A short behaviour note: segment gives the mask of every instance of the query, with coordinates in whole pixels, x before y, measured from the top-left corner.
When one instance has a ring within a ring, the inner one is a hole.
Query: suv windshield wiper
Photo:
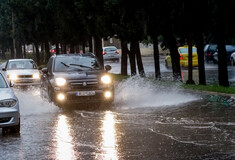
[[[63,62],[60,63],[62,64],[68,68],[69,68],[69,65],[68,65]]]
[[[81,65],[77,64],[69,64],[72,66],[77,66],[85,68],[94,69],[92,67],[88,66]]]

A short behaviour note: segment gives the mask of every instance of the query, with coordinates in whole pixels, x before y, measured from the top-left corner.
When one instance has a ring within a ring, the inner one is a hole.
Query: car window
[[[208,50],[212,52],[216,52],[217,50],[217,45],[210,45],[208,49]]]
[[[226,45],[226,51],[229,52],[235,52],[235,46],[231,45]]]
[[[37,69],[37,67],[35,63],[33,62],[35,61],[9,61],[7,67],[8,70],[21,69]]]
[[[188,53],[188,48],[180,48],[179,51],[181,53]],[[195,48],[193,48],[193,52],[197,52],[197,49]]]
[[[104,51],[107,52],[112,51],[116,51],[118,49],[114,47],[108,47],[110,48],[105,48]]]
[[[97,69],[101,69],[100,65],[96,58],[95,57],[85,56],[68,56],[66,57],[56,57],[56,59],[54,65],[54,72],[61,72],[77,70],[79,71],[86,70]]]
[[[0,76],[0,88],[7,88],[8,87],[6,82],[3,77],[1,73]]]

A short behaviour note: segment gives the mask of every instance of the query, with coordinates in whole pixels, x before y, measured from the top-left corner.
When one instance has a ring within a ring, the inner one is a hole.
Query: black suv
[[[41,91],[42,95],[48,98],[55,103],[62,106],[73,103],[92,103],[101,104],[101,102],[109,105],[113,101],[114,97],[114,90],[113,81],[110,75],[107,72],[112,69],[110,65],[105,66],[105,70],[103,70],[98,61],[96,56],[92,53],[84,53],[82,54],[69,54],[55,55],[50,58],[46,68],[43,68],[42,71],[43,75],[41,79]]]

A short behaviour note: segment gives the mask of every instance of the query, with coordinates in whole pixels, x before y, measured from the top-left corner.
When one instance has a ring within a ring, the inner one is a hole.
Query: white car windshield
[[[37,67],[35,63],[33,62],[35,61],[9,61],[7,67],[8,70],[24,69],[37,69]]]
[[[1,73],[0,76],[0,88],[7,88],[7,86],[6,82],[3,77]]]
[[[54,70],[54,72],[74,71],[74,70],[78,71],[89,70],[97,69],[101,69],[101,68],[96,58],[87,56],[70,56],[66,57],[57,57],[55,61]]]

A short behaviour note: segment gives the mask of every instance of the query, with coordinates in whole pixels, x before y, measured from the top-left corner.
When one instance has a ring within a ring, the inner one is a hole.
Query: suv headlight
[[[14,81],[15,80],[18,78],[18,75],[13,73],[14,74],[10,74],[9,77],[9,79]]]
[[[66,80],[63,78],[56,78],[55,81],[57,86],[64,86],[66,84]]]
[[[111,77],[109,75],[105,75],[101,77],[101,81],[105,84],[111,84]]]
[[[4,100],[0,100],[0,107],[12,107],[16,105],[17,101],[14,99],[6,99]]]
[[[37,73],[34,73],[33,75],[33,79],[39,79],[40,77],[41,76]]]

